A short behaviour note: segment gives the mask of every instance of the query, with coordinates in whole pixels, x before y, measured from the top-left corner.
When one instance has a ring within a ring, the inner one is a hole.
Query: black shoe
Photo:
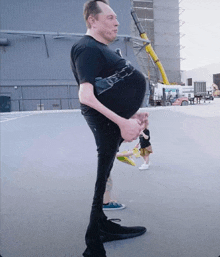
[[[148,230],[144,227],[138,226],[130,227],[120,226],[120,225],[115,223],[110,220],[105,220],[100,223],[100,238],[103,243],[106,242],[110,241],[126,239],[136,237],[141,235],[145,233]]]
[[[105,253],[101,253],[97,251],[93,252],[89,251],[91,250],[87,251],[87,249],[86,249],[83,254],[84,257],[107,257]]]
[[[106,252],[102,243],[103,242],[97,241],[99,242],[94,241],[93,244],[91,241],[89,246],[88,244],[87,247],[83,254],[84,257],[106,257]]]

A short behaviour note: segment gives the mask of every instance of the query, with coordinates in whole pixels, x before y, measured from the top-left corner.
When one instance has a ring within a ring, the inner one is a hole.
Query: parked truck
[[[151,84],[150,104],[155,106],[158,105],[168,106],[171,105],[179,105],[183,106],[184,105],[188,105],[188,96],[185,96],[183,92],[183,87],[180,85],[167,85],[157,82],[159,83]]]
[[[188,105],[188,103],[192,104],[200,102],[203,98],[204,101],[209,100],[214,100],[212,86],[207,86],[206,82],[202,81],[195,81],[193,85],[194,86],[172,85],[167,85],[160,83],[156,83],[151,85],[151,89],[150,102],[151,105]]]
[[[195,101],[198,102],[203,99],[204,101],[208,100],[212,100],[214,99],[213,94],[212,86],[209,85],[205,82],[207,81],[194,81],[193,85],[191,86],[183,86],[182,88],[182,92],[184,96],[187,96],[190,102],[194,103]]]

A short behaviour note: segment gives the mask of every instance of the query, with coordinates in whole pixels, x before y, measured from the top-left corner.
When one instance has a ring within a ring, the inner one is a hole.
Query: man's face
[[[117,20],[117,17],[115,13],[111,8],[111,7],[101,2],[98,2],[99,7],[101,8],[102,12],[98,14],[97,18],[98,19],[94,21],[94,28],[97,35],[103,39],[103,43],[107,44],[114,41],[117,35],[119,23]]]

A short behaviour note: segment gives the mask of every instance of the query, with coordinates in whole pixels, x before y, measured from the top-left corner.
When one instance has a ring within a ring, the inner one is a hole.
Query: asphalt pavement
[[[121,218],[121,225],[140,225],[148,227],[147,233],[137,238],[105,243],[107,257],[220,257],[220,131],[220,99],[215,99],[213,103],[204,103],[196,106],[146,108],[150,115],[151,142],[154,152],[150,157],[151,165],[149,170],[141,171],[137,168],[142,162],[141,158],[135,160],[137,167],[129,166],[116,160],[112,172],[114,187],[114,197],[120,202],[126,204],[126,209],[118,211],[106,212],[108,218]],[[85,249],[84,235],[88,222],[96,175],[96,148],[93,136],[79,111],[68,110],[66,111],[53,111],[9,113],[0,113],[1,143],[1,251],[2,257],[80,257]],[[121,150],[131,149],[138,141],[130,143],[122,143]]]

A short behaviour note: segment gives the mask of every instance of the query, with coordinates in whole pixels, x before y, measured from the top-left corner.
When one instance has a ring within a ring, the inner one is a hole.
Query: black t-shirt
[[[86,35],[76,43],[74,44],[71,50],[71,64],[74,75],[78,84],[81,84],[87,82],[95,85],[95,78],[100,77],[104,78],[113,75],[116,71],[120,71],[126,64],[126,60],[110,49],[108,46],[97,41],[91,36]],[[121,116],[129,119],[141,106],[144,96],[146,88],[146,80],[142,73],[136,70],[134,70],[133,74],[121,81],[115,84],[114,87],[98,96],[96,95],[97,99],[105,106]],[[95,114],[95,110],[85,105],[81,104],[81,110],[84,115],[88,114],[90,115]]]
[[[142,132],[149,137],[147,138],[149,139],[145,139],[142,135],[139,136],[140,142],[140,146],[141,148],[145,148],[151,145],[150,142],[150,131],[147,129],[146,129]]]

